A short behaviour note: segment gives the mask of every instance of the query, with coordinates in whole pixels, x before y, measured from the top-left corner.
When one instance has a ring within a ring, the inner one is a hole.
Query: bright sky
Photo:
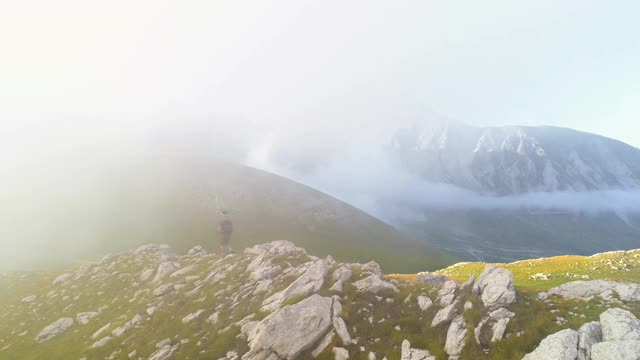
[[[61,122],[84,122],[86,126],[107,132],[162,119],[183,119],[210,113],[226,114],[275,127],[319,121],[335,126],[363,126],[378,108],[392,122],[395,113],[419,113],[426,109],[475,125],[525,124],[565,126],[610,136],[640,147],[640,2],[634,0],[604,1],[582,0],[488,1],[313,1],[305,0],[265,1],[57,0],[19,0],[0,3],[0,123],[30,122],[56,129]]]

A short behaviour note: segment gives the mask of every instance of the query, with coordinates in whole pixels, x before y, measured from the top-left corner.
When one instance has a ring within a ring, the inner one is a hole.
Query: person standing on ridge
[[[223,215],[223,219],[219,222],[218,226],[217,231],[219,238],[220,243],[219,250],[221,254],[226,254],[231,252],[231,249],[229,245],[230,240],[233,230],[233,224],[229,217],[229,210],[220,210],[221,214]]]

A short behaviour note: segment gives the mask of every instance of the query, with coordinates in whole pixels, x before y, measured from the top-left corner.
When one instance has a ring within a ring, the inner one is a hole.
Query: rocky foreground
[[[640,360],[640,284],[607,280],[571,281],[543,292],[516,288],[513,273],[503,267],[487,266],[461,283],[439,274],[422,273],[409,281],[384,276],[378,263],[354,264],[339,263],[330,257],[320,259],[284,240],[247,248],[243,253],[224,256],[211,255],[198,246],[182,257],[172,254],[168,246],[147,245],[62,274],[30,273],[1,274],[0,279],[9,292],[0,309],[0,359],[221,359],[229,360],[356,359],[421,360],[444,359],[593,359]]]

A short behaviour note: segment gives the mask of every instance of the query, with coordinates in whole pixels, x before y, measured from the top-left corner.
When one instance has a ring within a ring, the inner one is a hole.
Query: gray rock
[[[158,297],[163,296],[173,291],[175,289],[174,288],[173,284],[164,284],[166,285],[162,285],[155,289],[153,292],[154,297]]]
[[[634,340],[640,340],[640,321],[629,311],[618,308],[613,308],[603,312],[600,316],[600,322],[602,330],[602,335],[603,341]]]
[[[599,297],[609,301],[614,300],[613,294],[617,294],[621,300],[625,302],[636,301],[640,301],[640,284],[601,280],[594,280],[590,281],[576,281],[564,284],[554,288],[548,291],[548,295],[555,295],[567,299],[576,299],[588,301],[595,297]]]
[[[336,334],[333,330],[328,333],[325,336],[320,342],[317,346],[312,352],[311,355],[315,358],[319,356],[331,343]]]
[[[189,250],[189,251],[187,255],[190,256],[205,256],[208,254],[204,247],[200,245],[198,245]]]
[[[334,317],[333,322],[334,328],[344,346],[348,346],[351,345],[352,341],[344,320],[340,317]]]
[[[47,326],[37,335],[35,339],[37,343],[41,343],[49,340],[66,332],[69,328],[73,326],[75,322],[72,318],[61,318]]]
[[[155,272],[155,269],[151,268],[146,268],[148,269],[143,270],[140,276],[140,281],[142,282],[146,282],[150,280],[153,276]]]
[[[112,338],[111,336],[106,336],[98,340],[90,347],[91,349],[100,348],[106,345]]]
[[[533,352],[526,355],[522,360],[575,360],[578,355],[578,346],[579,336],[577,331],[569,329],[565,329],[549,336],[545,338]]]
[[[76,315],[76,321],[80,324],[85,325],[89,323],[90,319],[91,319],[99,315],[99,312],[84,312]]]
[[[165,278],[180,268],[180,264],[177,262],[169,261],[165,261],[167,262],[164,262],[159,265],[152,282],[156,283],[161,282]]]
[[[333,306],[333,299],[314,294],[310,297],[294,305],[287,306],[273,313],[256,325],[252,336],[248,338],[250,351],[242,357],[245,360],[265,359],[269,356],[287,359],[294,359],[301,353],[320,341],[332,325],[331,315]]]
[[[279,308],[284,302],[293,297],[306,296],[319,290],[323,285],[329,269],[329,267],[325,260],[318,260],[311,265],[302,276],[301,276],[292,283],[285,289],[269,297],[263,301],[262,308],[263,311],[273,311]]]
[[[447,332],[446,342],[444,349],[447,354],[452,358],[457,359],[461,355],[463,350],[466,343],[467,330],[462,316],[456,316],[451,323]]]
[[[281,255],[302,256],[306,255],[305,249],[296,246],[292,243],[288,241],[283,240],[279,240],[264,244],[260,244],[244,250],[245,254],[255,255],[259,255],[264,254],[272,256]]]
[[[487,266],[472,289],[474,293],[481,296],[483,303],[487,309],[492,310],[510,305],[516,301],[516,295],[514,285],[514,277],[512,273],[506,269],[492,266]]]
[[[455,297],[455,293],[458,288],[458,284],[452,280],[448,280],[439,291],[436,298],[436,301],[440,306],[445,307],[449,305],[454,301]]]
[[[636,340],[623,340],[619,341],[613,341],[594,344],[591,349],[591,360],[640,360],[640,341]]]
[[[31,295],[22,299],[21,302],[26,303],[30,303],[36,300],[37,296],[35,295]]]
[[[578,354],[577,360],[587,360],[591,359],[591,349],[593,344],[598,343],[602,341],[602,330],[601,326],[599,322],[592,322],[582,325],[578,331],[579,335]]]
[[[464,305],[464,310],[466,311],[472,309],[473,309],[473,303],[469,302],[471,301],[466,301]]]
[[[205,313],[205,309],[200,309],[186,316],[181,320],[182,324],[186,324],[185,325],[193,321],[198,319]]]
[[[438,311],[434,317],[431,327],[435,327],[450,322],[454,318],[456,314],[456,308],[457,304],[455,301],[454,303]]]
[[[179,345],[175,344],[177,345],[172,346],[170,345],[166,345],[162,347],[152,354],[148,359],[149,360],[166,360],[171,359],[173,355],[177,350]]]
[[[382,277],[382,273],[381,268],[379,264],[373,261],[370,261],[360,267],[361,271],[366,272],[370,272],[379,277]]]
[[[411,348],[410,342],[405,339],[402,344],[401,351],[401,360],[436,360],[435,356],[432,356],[429,351],[416,349]]]
[[[56,285],[65,281],[72,277],[72,274],[68,273],[64,273],[56,277],[52,283],[52,285]]]
[[[422,296],[418,296],[417,300],[419,308],[423,311],[425,311],[429,309],[433,304],[432,300],[429,297],[421,295]]]
[[[376,275],[371,275],[371,276],[353,283],[353,284],[359,292],[363,292],[378,293],[382,291],[389,290],[397,293],[399,290],[397,287],[390,283],[386,282],[382,280]]]
[[[335,347],[334,346],[333,351],[335,358],[335,360],[348,360],[349,358],[349,351],[343,348]]]
[[[91,337],[91,339],[95,341],[96,340],[111,326],[111,323],[108,323],[102,327],[95,332]]]
[[[334,281],[346,281],[350,279],[352,275],[352,271],[350,267],[346,265],[342,265],[336,269],[332,274],[331,276]]]
[[[191,264],[174,272],[169,275],[169,278],[176,278],[184,275],[197,269],[198,269],[199,266],[196,264]]]

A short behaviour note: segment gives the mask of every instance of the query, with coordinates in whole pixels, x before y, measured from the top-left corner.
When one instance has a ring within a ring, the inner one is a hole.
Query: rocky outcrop
[[[451,323],[447,332],[446,342],[444,348],[445,352],[449,355],[449,360],[458,359],[464,349],[467,336],[467,330],[462,316],[456,316]]]
[[[640,360],[640,341],[636,340],[622,340],[620,341],[613,341],[594,344],[591,351],[591,360]]]
[[[332,312],[334,299],[320,296],[316,294],[294,305],[287,306],[273,313],[256,325],[254,329],[247,336],[250,348],[249,352],[243,356],[243,360],[251,360],[266,359],[270,356],[283,359],[294,359],[302,352],[310,348],[324,337],[332,324]]]
[[[75,321],[71,318],[61,318],[47,326],[37,335],[35,339],[37,343],[41,343],[49,340],[62,334],[74,325]]]
[[[591,322],[581,326],[578,331],[579,335],[578,354],[577,360],[587,360],[591,359],[591,349],[593,345],[602,341],[602,330],[601,326],[599,322]]]
[[[190,256],[206,256],[208,253],[204,248],[203,246],[199,245],[197,245],[188,251],[187,255]]]
[[[605,342],[609,341],[628,340],[640,340],[640,321],[629,311],[618,308],[612,308],[614,309],[609,309],[600,315],[600,320],[602,335],[602,340]]]
[[[455,302],[438,311],[434,317],[431,326],[436,327],[440,325],[445,324],[449,322],[455,317],[456,313],[456,309],[457,303]]]
[[[551,289],[545,294],[558,296],[565,299],[576,299],[589,301],[597,296],[607,301],[614,301],[616,297],[625,302],[636,301],[640,301],[640,284],[620,282],[604,280],[594,280],[590,281],[576,281],[567,283]]]
[[[279,308],[283,303],[289,299],[296,297],[306,296],[319,290],[322,286],[329,270],[329,266],[325,260],[318,260],[311,265],[302,276],[301,276],[292,283],[285,289],[269,297],[263,301],[262,308],[263,311],[273,311]]]
[[[162,281],[163,280],[172,273],[176,271],[181,267],[179,262],[167,261],[165,262],[164,262],[159,265],[152,282],[157,283]]]
[[[423,295],[421,295],[417,297],[417,301],[419,308],[423,311],[425,311],[429,309],[433,304],[432,300],[428,297]]]
[[[540,344],[533,352],[524,356],[523,360],[575,360],[578,355],[578,346],[579,336],[577,331],[569,329],[565,329],[547,337]]]
[[[485,307],[490,310],[494,310],[499,308],[508,306],[516,301],[516,296],[514,284],[514,278],[513,273],[503,268],[491,266],[486,266],[485,269],[478,279],[473,288],[473,292],[480,296]]]
[[[454,301],[458,287],[458,285],[455,281],[449,280],[444,283],[444,284],[437,294],[436,301],[440,306],[445,307],[449,305]]]
[[[404,340],[401,347],[401,360],[436,360],[435,356],[432,356],[429,351],[425,350],[415,349],[411,348],[411,344],[408,340]]]
[[[367,292],[376,294],[383,291],[388,290],[395,292],[400,292],[398,288],[392,284],[382,280],[380,278],[378,275],[373,274],[366,278],[355,282],[353,284],[359,292]]]

